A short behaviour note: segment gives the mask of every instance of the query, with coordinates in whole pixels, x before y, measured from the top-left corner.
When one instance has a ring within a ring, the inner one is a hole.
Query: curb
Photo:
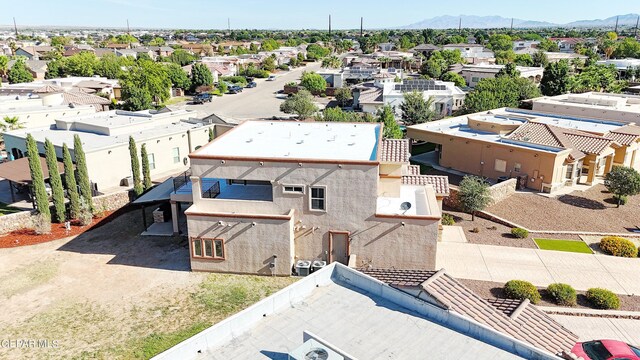
[[[549,315],[563,315],[570,316],[591,317],[606,318],[625,319],[640,320],[640,312],[634,311],[603,310],[557,307],[548,307],[538,306],[537,308]]]

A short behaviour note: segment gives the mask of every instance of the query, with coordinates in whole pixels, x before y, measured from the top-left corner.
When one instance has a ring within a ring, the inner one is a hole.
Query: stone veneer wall
[[[494,185],[489,188],[490,196],[492,200],[491,201],[488,206],[491,206],[507,198],[516,192],[517,179],[513,178]],[[444,198],[443,200],[443,204],[451,208],[461,210],[461,207],[457,195],[459,190],[458,186],[450,185],[450,192],[449,196]]]
[[[38,213],[35,211],[29,210],[16,213],[0,216],[0,234],[5,234],[14,231],[27,228],[32,228],[32,218]],[[97,196],[93,198],[94,209],[99,212],[117,210],[129,204],[131,200],[129,190],[119,192],[105,195]]]

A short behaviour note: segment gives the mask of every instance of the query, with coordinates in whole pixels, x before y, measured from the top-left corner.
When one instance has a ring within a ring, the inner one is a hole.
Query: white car
[[[276,79],[276,75],[269,75],[269,78],[268,76],[267,81],[274,81]]]

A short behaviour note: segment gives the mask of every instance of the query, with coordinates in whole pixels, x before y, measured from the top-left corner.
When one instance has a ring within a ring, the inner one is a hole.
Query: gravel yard
[[[630,197],[627,204],[617,208],[612,200],[612,196],[603,185],[596,185],[588,190],[575,192],[555,198],[551,198],[531,193],[517,193],[486,210],[491,213],[514,222],[532,230],[577,231],[594,232],[630,233],[630,229],[640,226],[640,196]]]

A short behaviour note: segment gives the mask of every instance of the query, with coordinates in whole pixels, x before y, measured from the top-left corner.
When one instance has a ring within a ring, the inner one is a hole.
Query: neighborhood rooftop
[[[247,121],[192,154],[197,156],[212,157],[247,158],[319,160],[339,160],[364,162],[375,161],[377,157],[378,144],[380,135],[380,124],[326,123],[279,121]]]

